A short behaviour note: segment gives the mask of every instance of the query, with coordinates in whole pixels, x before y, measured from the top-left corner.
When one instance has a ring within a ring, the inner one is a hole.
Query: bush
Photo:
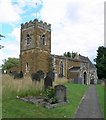
[[[57,98],[56,98],[54,89],[51,87],[49,87],[43,92],[44,100],[52,104],[57,103]]]

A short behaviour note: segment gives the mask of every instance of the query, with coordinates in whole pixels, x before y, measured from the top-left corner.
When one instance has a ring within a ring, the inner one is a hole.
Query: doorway
[[[84,84],[87,84],[87,74],[88,73],[84,72]]]

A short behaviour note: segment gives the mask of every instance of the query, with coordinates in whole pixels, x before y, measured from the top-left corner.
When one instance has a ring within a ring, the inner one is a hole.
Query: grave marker
[[[51,78],[52,77],[46,76],[44,80],[44,87],[45,89],[49,87],[52,87],[53,83]]]
[[[67,101],[66,92],[66,87],[62,85],[57,85],[53,88],[55,89],[55,94],[58,101],[59,102],[66,102]]]

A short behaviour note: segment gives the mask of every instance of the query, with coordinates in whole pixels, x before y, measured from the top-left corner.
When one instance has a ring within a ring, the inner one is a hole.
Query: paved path
[[[103,118],[103,114],[102,114],[100,106],[98,97],[96,91],[96,86],[94,85],[90,85],[86,93],[81,102],[81,103],[78,108],[73,118]]]

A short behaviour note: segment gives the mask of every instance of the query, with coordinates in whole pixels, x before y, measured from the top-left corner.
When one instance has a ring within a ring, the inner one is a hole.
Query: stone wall
[[[21,24],[21,32],[20,49],[20,71],[23,71],[23,73],[28,73],[30,74],[35,72],[39,70],[43,70],[46,74],[49,70],[53,70],[54,71],[56,76],[59,77],[60,71],[60,67],[61,61],[63,64],[63,77],[70,79],[72,79],[76,77],[81,77],[84,82],[84,80],[83,76],[85,71],[87,75],[87,82],[89,85],[90,81],[90,75],[89,73],[91,68],[89,66],[88,62],[85,62],[89,60],[88,59],[87,57],[77,55],[75,58],[76,59],[70,58],[69,58],[62,56],[55,55],[51,55],[51,25],[46,23],[47,22],[38,21],[36,18],[34,21],[30,21],[25,23],[26,24]],[[80,72],[78,73],[70,73],[69,69],[73,67],[80,67]],[[44,39],[42,37],[43,35]]]
[[[25,24],[21,24],[21,33],[20,50],[20,70],[24,72],[24,73],[29,72],[30,74],[39,70],[43,70],[44,72],[48,72],[49,70],[50,61],[49,58],[50,60],[51,46],[51,25],[46,23],[47,22],[38,21],[36,18],[34,21],[26,22]],[[45,39],[45,44],[43,44],[43,40],[42,38],[43,34],[45,36],[44,41]]]

